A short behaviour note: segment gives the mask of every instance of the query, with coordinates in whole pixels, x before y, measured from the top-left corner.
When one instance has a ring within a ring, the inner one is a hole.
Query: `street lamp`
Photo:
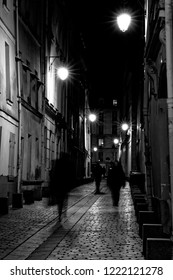
[[[57,70],[57,74],[59,78],[63,81],[67,79],[69,75],[69,71],[68,68],[67,68],[63,66],[59,67]]]
[[[94,147],[93,150],[95,152],[97,152],[98,148],[96,147]]]
[[[95,114],[91,113],[91,115],[90,113],[88,117],[91,122],[95,122],[97,117],[96,116]]]
[[[123,32],[127,31],[131,22],[131,17],[130,15],[126,13],[124,13],[120,14],[117,18],[117,22],[119,29]]]
[[[121,126],[121,128],[123,131],[127,131],[129,129],[129,125],[126,123],[122,123]]]
[[[119,144],[119,139],[118,138],[114,138],[113,142],[115,145]]]

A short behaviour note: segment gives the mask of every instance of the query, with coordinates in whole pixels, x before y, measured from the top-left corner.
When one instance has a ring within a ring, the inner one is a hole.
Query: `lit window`
[[[113,106],[117,106],[117,100],[115,98],[113,101]]]
[[[105,144],[104,143],[103,139],[99,139],[98,142],[99,147],[101,147]]]

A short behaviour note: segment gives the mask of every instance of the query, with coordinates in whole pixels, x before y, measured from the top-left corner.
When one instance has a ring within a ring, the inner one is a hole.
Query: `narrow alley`
[[[77,187],[71,191],[69,198],[67,216],[64,215],[61,223],[58,222],[57,211],[57,206],[47,206],[47,199],[43,197],[42,201],[36,201],[30,205],[24,205],[22,209],[10,209],[9,214],[0,217],[0,259],[9,260],[82,260],[143,260],[142,249],[142,241],[138,233],[138,225],[136,219],[133,203],[131,196],[130,189],[128,184],[121,189],[119,207],[113,207],[110,193],[105,181],[103,180],[101,184],[102,194],[94,195],[95,186],[94,182]]]

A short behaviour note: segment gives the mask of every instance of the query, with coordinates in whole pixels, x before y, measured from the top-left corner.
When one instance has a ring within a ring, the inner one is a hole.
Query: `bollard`
[[[3,215],[8,214],[9,207],[8,206],[8,197],[0,197],[0,214]]]
[[[158,222],[159,222],[155,212],[153,211],[139,211],[138,215],[139,231],[139,235],[142,239],[142,230],[143,224],[158,224]]]
[[[163,233],[163,228],[162,224],[143,224],[142,231],[143,247],[143,254],[145,258],[146,256],[146,242],[147,238],[166,238],[167,236],[167,235]]]
[[[147,238],[146,243],[146,259],[149,260],[171,260],[172,258],[172,243],[170,239],[166,238]]]
[[[148,209],[148,203],[146,202],[144,203],[137,203],[135,207],[135,214],[137,218],[138,221],[138,217],[139,211],[147,211]]]
[[[25,202],[25,204],[30,204],[34,203],[34,190],[25,190],[23,191],[23,195]]]
[[[143,194],[144,192],[145,194],[145,174],[143,173],[141,173],[137,171],[132,171],[130,175],[130,186],[137,185]]]
[[[21,193],[14,193],[12,196],[12,208],[23,208],[23,194]]]
[[[136,197],[138,198],[134,198],[134,204],[135,212],[137,210],[137,206],[140,204],[145,204],[146,203],[146,199],[143,197]]]
[[[34,200],[37,201],[41,201],[42,199],[42,188],[38,186],[37,185],[34,189]]]

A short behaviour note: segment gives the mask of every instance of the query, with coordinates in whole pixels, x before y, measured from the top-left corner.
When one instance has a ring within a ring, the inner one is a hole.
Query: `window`
[[[23,175],[23,171],[24,159],[24,137],[21,137],[21,177]]]
[[[113,100],[113,106],[115,106],[116,108],[117,104],[117,100]]]
[[[36,136],[35,141],[35,158],[37,164],[39,161],[39,140]]]
[[[48,162],[47,153],[48,142],[47,135],[48,131],[46,126],[44,129],[44,155],[45,169],[49,168],[48,167],[48,163],[46,162]]]
[[[104,119],[104,115],[103,112],[100,112],[99,115],[99,121],[102,121],[102,123]]]
[[[117,135],[117,125],[112,125],[112,134]]]
[[[30,95],[31,101],[30,101],[32,106],[37,109],[38,109],[38,84],[37,71],[34,72],[36,73],[32,73],[31,71],[30,76]]]
[[[0,155],[1,153],[1,143],[2,131],[2,126],[0,126]]]
[[[30,76],[30,62],[28,61],[27,60],[25,65],[23,62],[22,67],[23,65],[23,69],[22,78],[23,76],[22,83],[22,91],[21,95],[30,105],[31,103],[31,94],[30,85],[31,81]]]
[[[103,132],[103,125],[99,125],[99,134],[101,134],[102,136]]]
[[[31,161],[32,147],[32,138],[30,134],[28,134],[28,142],[27,157],[27,177],[28,181],[30,179],[31,169]]]
[[[39,160],[39,138],[36,137],[35,140],[35,178],[36,180],[39,179],[41,170],[40,171]]]
[[[5,76],[6,82],[6,99],[11,101],[11,94],[10,79],[10,59],[9,46],[5,41],[5,72],[6,78]]]
[[[113,110],[115,111],[112,111],[112,120],[113,122],[117,121],[117,110]]]
[[[103,147],[104,143],[104,140],[102,139],[98,139],[98,145],[99,147]]]
[[[16,142],[15,141],[15,134],[11,132],[10,131],[9,146],[9,156],[8,171],[8,175],[10,176],[14,176],[14,171],[15,167],[14,163],[15,147]]]
[[[3,4],[5,7],[6,8],[9,10],[9,0],[3,0]]]
[[[51,168],[52,161],[54,158],[54,135],[52,131],[50,131],[49,144],[49,168]]]
[[[25,69],[27,69],[26,74],[27,78],[26,76],[26,91],[27,101],[30,105],[31,103],[31,90],[30,88],[31,84],[30,69],[30,62],[28,61],[26,61],[27,68]]]
[[[21,93],[21,97],[24,98],[25,98],[26,94],[27,79],[27,72],[26,68],[23,68],[22,71],[22,82]]]

